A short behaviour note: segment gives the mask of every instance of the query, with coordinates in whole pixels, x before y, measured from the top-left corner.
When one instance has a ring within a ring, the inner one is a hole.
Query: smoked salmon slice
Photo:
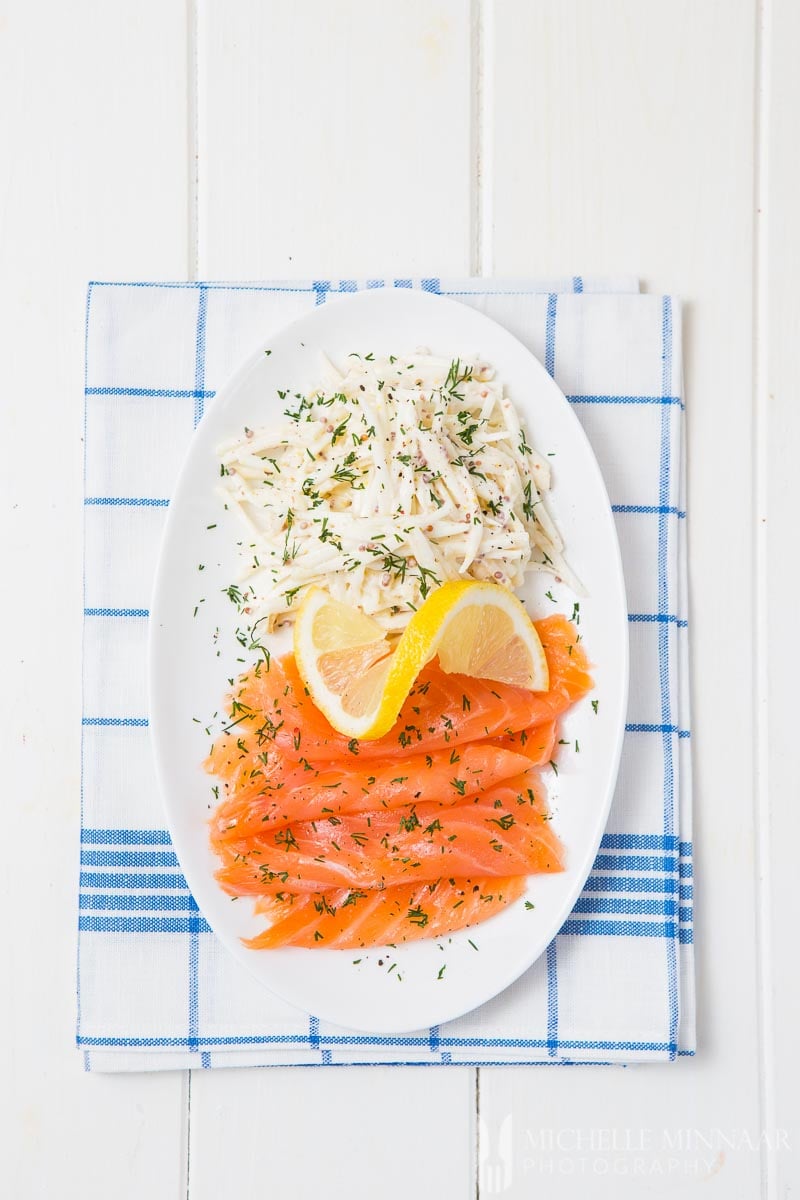
[[[282,759],[277,751],[264,763],[257,759],[250,774],[240,773],[240,786],[230,785],[228,796],[217,808],[212,819],[214,841],[240,840],[292,822],[403,806],[419,802],[452,806],[526,770],[533,760],[524,752],[485,743],[477,743],[449,751],[436,751],[428,755],[416,755],[397,761],[370,760],[369,769],[356,769],[356,763],[310,770]]]
[[[365,760],[383,756],[402,757],[438,748],[514,734],[554,720],[592,687],[587,660],[573,625],[562,616],[557,615],[535,623],[548,661],[551,689],[540,693],[441,671],[437,659],[427,665],[416,681],[393,728],[383,737],[370,741],[347,739],[336,731],[308,697],[291,654],[280,661],[262,662],[240,679],[230,702],[231,723],[216,742],[207,764],[211,772],[227,778],[240,762],[275,745],[285,758],[301,763]]]
[[[442,876],[506,876],[559,871],[562,864],[562,846],[548,819],[535,772],[531,771],[452,808],[431,804],[414,805],[404,809],[357,814],[289,825],[272,833],[238,842],[211,841],[224,864],[216,875],[225,890],[235,895],[317,891],[338,887],[383,888],[412,879],[428,881]]]
[[[509,905],[524,893],[527,881],[521,876],[481,879],[442,878],[424,883],[405,883],[381,890],[335,889],[327,892],[295,894],[260,899],[256,906],[258,912],[269,916],[272,923],[265,931],[244,943],[251,949],[271,949],[283,946],[297,946],[310,948],[357,949],[369,946],[395,944],[423,938],[437,937],[480,923]]]
[[[491,744],[500,749],[513,751],[526,757],[528,766],[545,765],[553,760],[557,736],[557,721],[553,720],[510,734],[506,734],[493,740]]]

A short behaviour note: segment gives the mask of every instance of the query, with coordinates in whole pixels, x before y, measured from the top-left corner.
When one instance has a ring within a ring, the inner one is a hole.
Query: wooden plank
[[[763,183],[759,199],[762,237],[759,252],[762,291],[757,429],[761,448],[757,515],[761,537],[758,579],[761,584],[759,646],[762,669],[759,702],[769,710],[763,740],[761,791],[763,824],[761,869],[765,891],[761,915],[762,979],[766,1040],[765,1125],[774,1131],[768,1166],[769,1197],[787,1197],[800,1191],[800,1107],[797,1100],[797,1080],[800,1069],[800,1031],[797,1020],[798,977],[795,910],[791,884],[797,873],[793,852],[800,836],[800,811],[797,804],[794,654],[786,652],[783,633],[787,600],[800,592],[800,572],[796,551],[796,513],[800,500],[796,455],[800,440],[800,369],[796,352],[800,337],[800,233],[797,226],[800,192],[795,115],[800,104],[800,81],[795,64],[800,39],[800,8],[790,0],[776,0],[767,10],[770,21],[763,33],[761,130]]]
[[[263,1185],[275,1196],[291,1196],[293,1200],[314,1200],[321,1196],[345,1196],[350,1200],[402,1200],[415,1194],[445,1200],[464,1200],[472,1191],[474,1128],[473,1071],[452,1067],[444,1069],[352,1067],[306,1070],[291,1067],[247,1072],[193,1072],[192,1089],[190,1200],[217,1200],[230,1187],[232,1159],[219,1148],[235,1144],[235,1186],[245,1194]]]
[[[248,0],[224,7],[201,0],[197,33],[199,141],[199,276],[232,279],[292,276],[353,277],[363,273],[431,274],[469,271],[473,197],[471,189],[471,29],[469,0],[413,0],[403,5],[365,0],[260,3]],[[229,1182],[227,1159],[217,1151],[228,1135],[243,1149],[236,1163],[237,1186],[246,1191],[268,1178],[271,1191],[300,1198],[345,1189],[349,1196],[405,1197],[416,1190],[446,1198],[465,1196],[473,1173],[470,1115],[474,1110],[474,1072],[456,1069],[347,1068],[309,1071],[276,1068],[268,1071],[194,1073],[192,1082],[190,1192],[192,1200],[223,1194]],[[403,1129],[413,1138],[414,1153],[403,1148]],[[313,1150],[307,1137],[313,1121]]]
[[[399,5],[389,0],[348,0],[332,5],[323,0],[274,0],[270,5],[248,0],[225,6],[201,0],[199,12],[199,233],[201,274],[209,277],[242,279],[398,272],[404,275],[464,272],[469,266],[472,203],[471,176],[470,0],[411,0]]]
[[[2,544],[16,565],[0,591],[0,608],[7,641],[0,706],[0,723],[4,731],[5,833],[9,849],[0,881],[2,939],[5,957],[0,995],[2,1107],[0,1146],[5,1191],[19,1200],[51,1196],[176,1198],[182,1175],[183,1078],[179,1075],[108,1077],[84,1075],[82,1057],[74,1048],[75,943],[79,789],[82,429],[85,286],[90,277],[182,276],[186,270],[186,55],[185,4],[152,0],[125,7],[89,0],[67,6],[4,3],[0,12],[0,105],[7,118],[0,125],[0,328],[4,332],[2,429]]]
[[[548,1197],[580,1195],[579,1171],[587,1171],[593,1195],[682,1194],[702,1176],[707,1195],[757,1194],[763,1156],[743,1146],[743,1130],[758,1140],[763,1115],[760,1106],[753,805],[753,658],[747,647],[753,619],[753,554],[747,526],[753,495],[751,444],[754,128],[755,0],[660,5],[632,0],[564,0],[558,5],[509,0],[492,8],[486,81],[490,102],[485,158],[494,165],[484,202],[486,258],[498,274],[573,270],[585,274],[638,271],[653,289],[675,291],[686,298],[689,484],[696,818],[699,1048],[696,1060],[626,1071],[480,1071],[483,1155],[497,1143],[503,1118],[514,1113],[514,1178],[509,1195],[527,1195],[545,1179]],[[640,1153],[591,1148],[591,1130],[616,1129],[652,1139]],[[541,1152],[541,1135],[566,1130],[562,1145]],[[740,1137],[735,1150],[722,1145],[713,1130]],[[714,1149],[704,1157],[702,1138],[710,1135]]]

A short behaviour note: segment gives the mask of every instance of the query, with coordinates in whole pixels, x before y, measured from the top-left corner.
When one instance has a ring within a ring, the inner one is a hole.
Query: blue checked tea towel
[[[673,297],[642,295],[633,280],[588,281],[578,278],[535,282],[417,279],[245,284],[93,283],[87,309],[83,774],[78,971],[78,1042],[88,1069],[112,1071],[243,1065],[384,1063],[465,1064],[665,1061],[694,1051],[691,795],[680,309]],[[148,607],[164,517],[179,466],[204,408],[238,364],[283,325],[317,306],[361,287],[420,287],[478,308],[508,328],[545,364],[579,415],[601,465],[616,516],[630,608],[631,678],[628,722],[617,789],[606,834],[582,895],[546,954],[502,995],[457,1021],[412,1035],[370,1036],[334,1028],[272,997],[216,942],[185,885],[165,824],[148,741],[145,671]]]

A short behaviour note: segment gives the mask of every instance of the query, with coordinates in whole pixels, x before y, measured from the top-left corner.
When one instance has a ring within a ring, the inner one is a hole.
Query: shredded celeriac
[[[409,357],[350,355],[341,371],[325,359],[322,383],[309,395],[278,392],[286,407],[283,421],[275,426],[248,429],[219,448],[224,501],[241,515],[247,530],[241,545],[242,574],[229,593],[253,623],[264,621],[268,631],[288,620],[311,584],[324,585],[334,598],[359,607],[389,630],[400,630],[431,589],[448,580],[466,578],[495,581],[515,590],[522,585],[526,570],[544,570],[572,582],[558,532],[543,500],[551,485],[548,462],[532,448],[515,408],[487,362],[444,359],[422,351]]]

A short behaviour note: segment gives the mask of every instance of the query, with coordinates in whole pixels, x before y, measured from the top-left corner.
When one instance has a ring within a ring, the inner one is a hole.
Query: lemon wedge
[[[522,603],[508,590],[494,583],[468,580],[446,583],[431,593],[410,619],[399,640],[390,641],[382,627],[359,609],[335,600],[321,588],[310,588],[303,601],[294,626],[294,651],[298,670],[312,699],[337,731],[347,736],[369,740],[382,736],[392,727],[419,672],[437,654],[443,671],[501,682],[534,691],[547,691],[549,684],[548,666],[538,634]]]

